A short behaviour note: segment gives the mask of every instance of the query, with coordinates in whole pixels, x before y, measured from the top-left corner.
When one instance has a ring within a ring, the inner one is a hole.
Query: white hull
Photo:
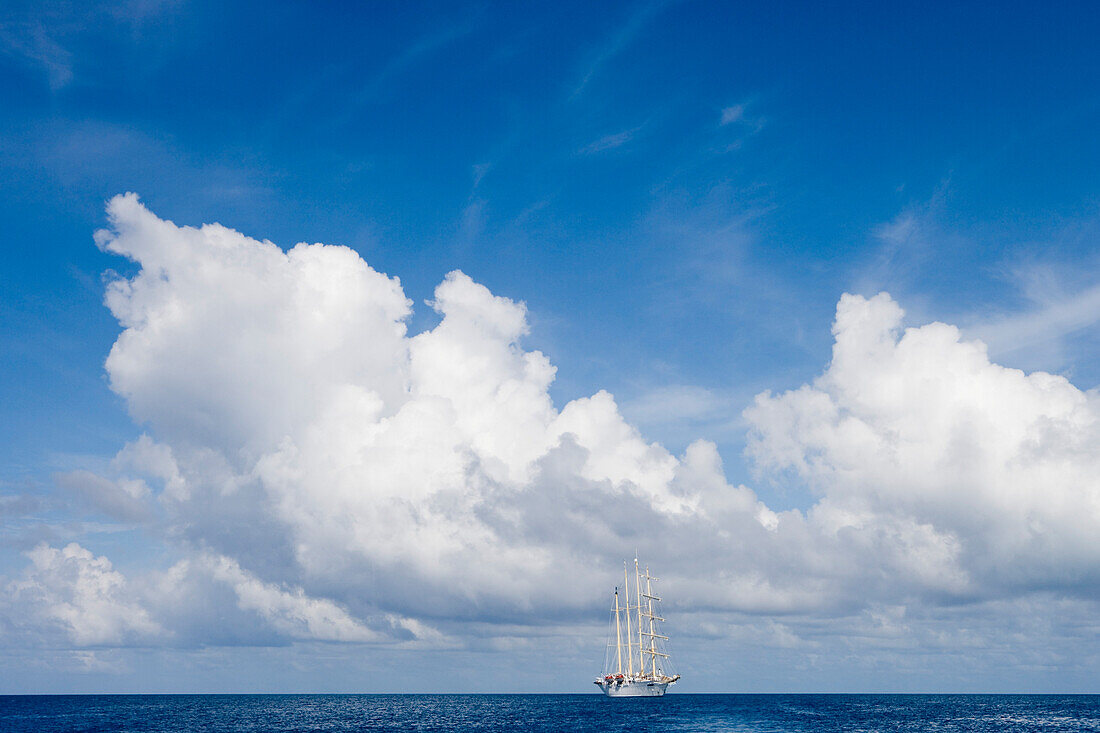
[[[634,562],[635,574],[632,593],[628,570],[624,562],[623,586],[614,591],[608,642],[602,674],[594,681],[607,697],[662,697],[669,685],[677,682],[680,678],[669,665],[668,648],[661,642],[667,642],[669,637],[662,634],[660,624],[666,620],[660,616],[659,604],[662,599],[654,592],[653,583],[658,579],[650,575],[648,565],[643,576],[636,556]],[[622,591],[624,603],[620,603],[620,590]]]
[[[602,682],[598,684],[604,694],[610,697],[656,697],[664,695],[669,683],[640,680],[636,681],[627,681],[618,684]]]

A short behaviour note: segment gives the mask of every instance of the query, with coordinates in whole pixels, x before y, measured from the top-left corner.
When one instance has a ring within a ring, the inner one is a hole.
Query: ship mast
[[[650,647],[652,675],[656,679],[656,655],[654,619],[653,610],[653,598],[651,586],[651,579],[648,566],[647,564],[646,569],[647,588],[646,592],[648,611],[649,627]]]
[[[636,584],[636,597],[638,618],[639,650],[640,671],[642,676],[645,676],[644,652],[643,641],[642,612],[642,604],[641,600],[642,596],[640,588],[640,574],[638,562],[638,558],[635,556]]]
[[[633,677],[633,663],[631,638],[632,640],[631,626],[629,596],[629,587],[626,564],[624,561],[624,588],[626,605],[625,612],[627,627],[627,640],[628,674]]]
[[[617,674],[622,675],[622,645],[620,621],[620,614],[618,590],[616,587],[615,596],[615,615],[616,627],[617,649]]]
[[[653,610],[653,604],[661,600],[658,596],[654,595],[652,589],[652,582],[658,580],[650,575],[647,565],[646,572],[647,585],[644,593],[639,592],[638,604],[641,605],[641,598],[646,598],[647,613],[643,615],[649,619],[649,633],[639,632],[639,639],[647,635],[650,639],[649,649],[643,649],[641,653],[651,655],[651,672],[653,677],[657,678],[656,657],[667,658],[669,655],[657,650],[656,639],[668,640],[667,636],[657,633],[655,623],[664,619],[656,615]],[[639,625],[643,614],[639,610]],[[643,675],[645,672],[645,666],[643,661]],[[668,675],[662,675],[663,679]]]

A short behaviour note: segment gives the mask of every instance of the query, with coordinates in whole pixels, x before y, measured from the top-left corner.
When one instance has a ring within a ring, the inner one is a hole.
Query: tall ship
[[[603,675],[594,681],[608,697],[663,696],[668,687],[681,678],[673,672],[667,644],[669,638],[661,633],[660,624],[666,620],[659,615],[660,598],[654,593],[653,584],[659,578],[652,577],[647,565],[643,573],[635,557],[635,580],[632,600],[627,566],[624,562],[624,585],[615,589],[611,613],[611,624],[614,628],[613,635],[610,630]]]

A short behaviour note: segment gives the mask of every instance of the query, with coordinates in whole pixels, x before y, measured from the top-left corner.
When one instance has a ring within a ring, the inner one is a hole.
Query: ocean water
[[[956,695],[700,695],[671,693],[663,698],[609,699],[597,694],[575,695],[155,695],[113,696],[0,696],[0,731],[7,733],[69,731],[425,731],[626,731],[631,733],[689,731],[787,732],[792,731],[997,731],[1100,731],[1100,696]]]

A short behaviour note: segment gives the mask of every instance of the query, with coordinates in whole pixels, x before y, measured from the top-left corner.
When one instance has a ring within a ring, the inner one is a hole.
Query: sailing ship
[[[672,672],[670,655],[666,652],[668,637],[660,634],[660,624],[666,620],[658,614],[661,599],[653,592],[653,583],[659,579],[651,576],[647,565],[643,574],[635,557],[634,603],[632,604],[627,565],[624,561],[624,582],[621,600],[619,587],[615,589],[612,609],[613,639],[609,636],[603,675],[594,681],[608,697],[663,696],[670,685],[681,678]]]

